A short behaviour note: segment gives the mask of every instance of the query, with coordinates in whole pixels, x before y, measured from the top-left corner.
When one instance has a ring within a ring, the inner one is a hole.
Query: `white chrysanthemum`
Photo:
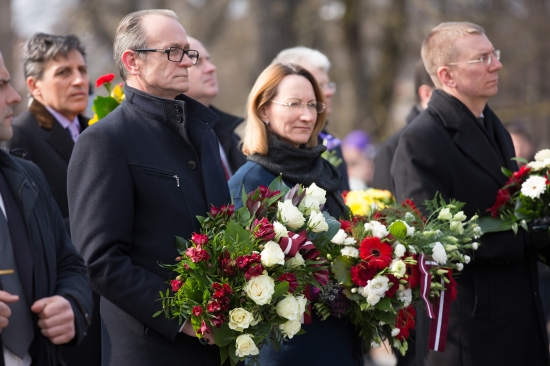
[[[332,243],[339,245],[343,245],[345,240],[347,236],[344,230],[342,229],[341,228],[331,240]]]
[[[395,248],[394,251],[395,256],[400,258],[403,257],[406,251],[406,247],[403,244],[399,243],[398,243]]]
[[[364,227],[366,231],[370,231],[372,235],[381,239],[388,235],[388,232],[386,226],[377,221],[371,221],[368,223],[364,223]]]
[[[522,184],[521,193],[525,196],[535,199],[539,198],[542,193],[546,190],[546,178],[541,176],[531,176]]]
[[[411,213],[410,212],[406,212],[405,215],[405,220],[409,222],[416,220],[415,216]]]
[[[447,258],[447,254],[444,247],[443,246],[440,242],[436,242],[432,250],[432,258],[437,262],[440,264],[446,264]]]
[[[359,256],[359,251],[357,248],[350,246],[344,246],[341,250],[341,254],[344,256],[352,257],[354,258],[358,258]]]
[[[535,161],[543,161],[550,158],[550,149],[544,149],[542,150],[541,150],[535,154]]]
[[[532,161],[527,164],[527,166],[533,170],[537,171],[546,168],[546,164],[544,162],[540,161]]]

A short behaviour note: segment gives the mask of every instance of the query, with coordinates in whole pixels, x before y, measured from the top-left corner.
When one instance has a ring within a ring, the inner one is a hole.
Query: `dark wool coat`
[[[217,115],[219,119],[213,129],[224,151],[231,169],[232,173],[235,173],[240,167],[246,163],[246,157],[243,153],[240,147],[240,137],[233,131],[245,120],[241,117],[237,117],[222,111],[213,106],[208,107]]]
[[[63,296],[70,302],[74,315],[76,337],[68,344],[73,346],[82,340],[86,333],[92,309],[92,296],[83,260],[74,247],[67,233],[57,205],[53,199],[44,175],[36,165],[22,159],[8,155],[4,151],[0,151],[0,167],[23,216],[31,247],[26,247],[24,242],[14,241],[14,254],[16,263],[19,269],[22,285],[31,306],[36,300],[57,295]],[[38,319],[33,313],[33,322],[35,326],[35,337],[30,352],[36,366],[60,366],[59,348],[43,336],[37,325]],[[23,268],[27,268],[32,265],[33,272],[27,275]],[[0,365],[4,364],[3,357],[0,357]]]
[[[522,229],[516,236],[512,231],[483,235],[480,239],[482,245],[473,255],[472,262],[466,266],[457,278],[458,299],[451,304],[451,309],[446,351],[442,353],[427,350],[428,323],[423,309],[418,310],[416,339],[417,365],[473,366],[500,365],[548,365],[548,343],[538,290],[536,259],[534,252],[530,246],[531,240]],[[399,141],[391,169],[397,199],[412,198],[418,205],[433,197],[437,191],[446,199],[453,198],[466,203],[464,211],[469,217],[478,212],[483,214],[493,205],[497,191],[507,179],[501,172],[501,165],[513,170],[517,169],[515,162],[510,160],[514,155],[511,138],[497,117],[487,105],[483,112],[487,124],[492,124],[494,136],[483,126],[464,104],[440,90],[436,90],[432,96],[428,109],[422,112],[404,131]]]
[[[11,140],[7,141],[6,145],[15,155],[20,156],[27,160],[33,161],[43,172],[52,191],[52,195],[59,207],[64,220],[67,231],[70,231],[68,204],[67,195],[67,171],[72,151],[75,145],[70,134],[40,102],[33,100],[28,110],[19,115],[13,122],[13,136]],[[70,366],[98,366],[101,361],[101,352],[99,298],[97,294],[93,292],[94,304],[91,324],[84,340],[75,348],[62,348],[63,359]],[[81,132],[88,126],[88,119],[80,114],[78,118]]]
[[[178,254],[175,244],[175,236],[189,238],[193,232],[199,232],[200,226],[196,216],[205,214],[211,205],[220,206],[229,202],[230,198],[219,154],[218,141],[212,129],[218,118],[207,107],[181,94],[174,100],[162,99],[126,86],[124,103],[106,117],[90,127],[79,138],[70,161],[68,177],[69,189],[68,193],[73,241],[84,257],[93,289],[101,295],[103,365],[205,365],[218,366],[220,362],[218,346],[202,346],[197,339],[179,332],[181,326],[178,321],[152,315],[162,308],[158,293],[167,289],[171,273],[161,268],[158,263],[174,263]]]

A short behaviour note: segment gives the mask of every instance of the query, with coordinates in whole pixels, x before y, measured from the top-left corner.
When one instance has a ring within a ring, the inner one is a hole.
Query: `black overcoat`
[[[417,365],[475,366],[480,365],[548,365],[548,342],[538,289],[536,258],[531,248],[525,245],[531,239],[521,230],[516,236],[512,231],[482,235],[480,239],[482,246],[474,253],[472,262],[466,266],[457,279],[458,287],[458,300],[452,303],[446,351],[442,353],[427,350],[427,331],[425,311],[418,311],[417,352]],[[483,213],[494,204],[497,191],[507,179],[500,170],[502,165],[513,171],[517,169],[515,162],[510,160],[515,154],[510,136],[492,110],[487,105],[483,112],[486,122],[493,125],[494,139],[464,104],[438,89],[432,96],[428,109],[422,112],[404,131],[399,141],[391,170],[397,199],[413,198],[418,205],[433,197],[437,191],[447,199],[451,197],[466,203],[464,211],[469,217],[478,212]]]
[[[180,325],[177,320],[167,320],[164,316],[152,317],[160,308],[159,291],[165,291],[171,273],[161,268],[158,263],[174,263],[178,254],[175,244],[175,235],[190,239],[192,232],[199,232],[200,228],[196,215],[205,215],[211,204],[219,206],[230,201],[229,194],[220,158],[218,143],[212,128],[217,119],[214,113],[201,104],[183,95],[174,100],[162,99],[126,86],[124,103],[106,117],[90,127],[78,139],[69,166],[69,204],[73,241],[84,257],[93,289],[101,295],[103,365],[220,365],[219,352],[217,346],[202,346],[196,338],[179,333]]]
[[[8,155],[4,151],[0,151],[0,167],[23,216],[31,247],[27,249],[20,245],[14,246],[14,255],[16,263],[22,274],[27,272],[21,268],[32,266],[31,278],[22,277],[21,282],[31,305],[37,300],[56,295],[64,296],[70,303],[74,314],[76,336],[69,344],[74,345],[81,341],[86,334],[92,308],[92,296],[83,260],[74,247],[67,233],[57,205],[53,199],[44,175],[36,165],[22,159]],[[37,325],[38,319],[33,313],[33,322],[35,326],[35,337],[30,351],[35,358],[33,364],[39,366],[60,366],[59,348],[42,335]],[[0,366],[5,362],[0,353]]]

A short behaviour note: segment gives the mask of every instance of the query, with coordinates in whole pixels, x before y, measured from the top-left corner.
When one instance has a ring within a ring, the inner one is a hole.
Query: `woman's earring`
[[[269,126],[270,122],[267,120],[263,123],[267,126]]]

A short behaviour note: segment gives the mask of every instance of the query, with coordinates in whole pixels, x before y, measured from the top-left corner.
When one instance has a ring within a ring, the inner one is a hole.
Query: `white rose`
[[[409,306],[412,301],[412,292],[410,288],[406,289],[401,285],[400,284],[400,289],[396,291],[396,296],[398,300],[404,303],[404,307],[405,307]]]
[[[299,308],[300,317],[302,316],[305,311],[308,300],[306,299],[304,295],[300,295],[295,297],[296,300]]]
[[[252,355],[259,355],[259,350],[253,340],[251,335],[247,334],[244,334],[237,337],[235,343],[236,341],[236,349],[235,353],[237,357],[244,357]]]
[[[386,226],[376,221],[371,221],[368,223],[364,223],[364,227],[366,231],[371,231],[372,236],[378,237],[379,239],[383,238],[388,235],[388,232]]]
[[[242,308],[236,308],[229,311],[229,327],[234,330],[242,332],[244,329],[249,327],[254,320],[253,314]]]
[[[453,216],[449,208],[443,208],[440,212],[438,216],[438,219],[445,221],[451,220]]]
[[[309,215],[314,212],[319,212],[320,210],[320,206],[321,204],[316,198],[306,194],[301,202],[300,201],[299,207],[300,211],[302,211],[305,215]]]
[[[273,223],[275,235],[275,240],[278,241],[279,241],[281,237],[288,237],[288,231],[284,225],[277,221],[274,221]]]
[[[269,276],[265,270],[263,275],[250,278],[252,279],[247,282],[243,288],[249,298],[253,300],[256,304],[261,305],[268,304],[271,300],[274,293],[275,284],[273,279]]]
[[[444,247],[443,246],[440,242],[436,242],[432,250],[432,258],[437,262],[440,264],[446,264],[447,258],[447,254]]]
[[[393,337],[397,336],[400,332],[400,329],[398,328],[394,328],[393,330],[392,328],[391,335]]]
[[[314,183],[313,183],[308,187],[306,189],[306,195],[312,196],[313,197],[319,202],[322,204],[326,203],[326,191],[323,189],[319,187]]]
[[[462,225],[462,222],[458,221],[451,221],[450,224],[450,228],[451,232],[456,233],[454,234],[462,235],[464,231],[464,229]]]
[[[271,267],[277,264],[284,265],[285,261],[285,255],[280,246],[280,245],[273,241],[270,241],[265,244],[264,249],[260,252],[261,258],[261,263],[266,267]]]
[[[367,282],[366,290],[370,294],[374,294],[378,296],[383,297],[385,293],[389,288],[389,279],[385,276],[378,276]]]
[[[305,261],[302,256],[298,251],[295,256],[291,258],[286,261],[285,266],[292,268],[295,268],[301,266],[305,266]]]
[[[459,212],[455,214],[452,220],[455,221],[462,221],[466,220],[467,217],[466,216],[463,212],[464,211],[459,211]]]
[[[462,271],[464,267],[463,263],[457,263],[457,269],[458,271]]]
[[[344,230],[342,229],[341,228],[331,240],[332,243],[339,245],[343,245],[345,240],[347,236]]]
[[[310,187],[306,188],[306,193],[300,205],[306,215],[310,215],[312,211],[319,212],[322,204],[326,203],[326,191],[320,188],[313,182]]]
[[[287,294],[282,300],[277,303],[276,307],[276,311],[279,316],[285,318],[289,320],[299,320],[301,316],[300,309],[299,305],[295,298],[291,294]]]
[[[392,273],[396,278],[400,278],[404,276],[406,272],[406,264],[401,260],[393,260],[391,266],[390,270],[391,268]]]
[[[299,320],[290,320],[282,324],[279,324],[279,328],[285,336],[289,338],[290,339],[299,332],[301,328],[301,324]]]
[[[293,229],[297,229],[303,226],[305,219],[301,212],[293,205],[291,200],[289,198],[283,202],[277,202],[278,208],[277,215],[277,219],[285,225]]]
[[[470,256],[466,255],[464,255],[464,261],[466,264],[470,263],[471,259]]]
[[[396,257],[403,257],[406,251],[406,247],[402,244],[398,243],[400,244],[397,244],[394,250],[394,253]]]
[[[544,193],[546,189],[546,178],[541,176],[530,176],[526,181],[522,183],[521,193],[525,196],[529,197],[533,199],[538,199],[542,193]]]
[[[550,150],[548,149],[543,149],[536,153],[534,158],[535,158],[536,161],[543,161],[549,158],[550,158]]]
[[[359,251],[357,248],[350,246],[344,246],[341,250],[341,254],[344,256],[352,257],[354,258],[358,258],[359,256]]]
[[[324,218],[323,213],[319,212],[312,212],[309,218],[307,226],[313,232],[322,232],[327,231],[329,227]]]

